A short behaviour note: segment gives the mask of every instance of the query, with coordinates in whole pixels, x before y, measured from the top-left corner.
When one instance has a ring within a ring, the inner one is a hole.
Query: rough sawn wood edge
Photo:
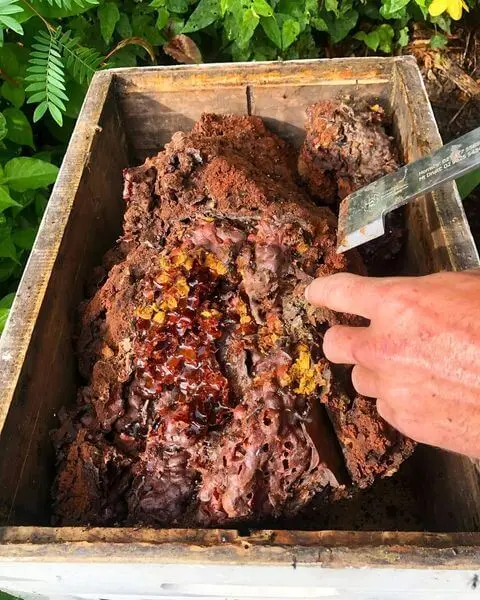
[[[29,562],[123,562],[175,564],[245,564],[268,565],[295,564],[312,564],[327,568],[358,567],[387,567],[431,569],[480,569],[480,533],[438,534],[434,533],[329,531],[313,532],[265,530],[251,532],[247,538],[235,530],[164,529],[166,530],[119,528],[74,528],[0,527],[0,562],[18,561]]]
[[[58,176],[40,226],[36,240],[28,261],[4,331],[0,338],[0,435],[13,399],[36,322],[54,266],[84,169],[88,163],[90,150],[96,134],[101,131],[98,125],[112,81],[112,75],[108,72],[98,73],[94,78],[78,119]]]

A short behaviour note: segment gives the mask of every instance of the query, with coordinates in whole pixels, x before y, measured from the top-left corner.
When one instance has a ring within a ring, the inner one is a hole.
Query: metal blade
[[[480,127],[447,144],[432,154],[412,163],[406,165],[395,172],[385,176],[346,197],[340,204],[337,239],[337,252],[340,253],[360,245],[384,234],[384,218],[386,214],[424,193],[429,192],[445,182],[455,179],[480,166]]]

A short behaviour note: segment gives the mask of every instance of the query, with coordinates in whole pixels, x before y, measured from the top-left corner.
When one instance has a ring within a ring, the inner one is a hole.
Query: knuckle
[[[337,273],[328,277],[325,281],[325,293],[329,298],[336,299],[341,299],[345,293],[350,288],[351,284],[350,280],[351,274],[349,273]]]
[[[382,290],[382,294],[386,301],[384,304],[385,308],[391,313],[405,317],[410,317],[418,312],[419,308],[419,292],[418,288],[409,284],[408,286],[401,282],[389,282]]]
[[[376,364],[378,357],[378,353],[377,344],[375,338],[371,336],[366,336],[363,338],[355,336],[351,341],[351,346],[350,346],[352,357],[356,364],[362,364],[369,367]]]

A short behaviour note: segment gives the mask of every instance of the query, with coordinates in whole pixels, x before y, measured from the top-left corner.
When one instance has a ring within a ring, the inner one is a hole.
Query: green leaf
[[[393,48],[393,40],[395,33],[392,27],[387,24],[383,24],[368,33],[362,32],[358,32],[354,37],[355,39],[362,40],[368,47],[374,51],[380,50],[386,53],[391,53]],[[408,39],[408,33],[407,35],[407,41]]]
[[[166,0],[165,5],[168,10],[175,13],[180,14],[186,13],[189,9],[189,5],[188,0]]]
[[[280,49],[282,49],[282,37],[280,29],[277,21],[274,15],[271,17],[263,17],[260,19],[260,23],[265,33],[270,40]]]
[[[118,21],[116,25],[116,29],[118,33],[121,38],[128,38],[133,36],[133,30],[128,15],[125,13],[120,13]]]
[[[15,293],[10,293],[0,299],[0,308],[4,309],[7,308],[11,308],[15,295]]]
[[[434,34],[430,40],[430,47],[433,49],[441,49],[445,48],[448,43],[448,39],[445,35],[441,34]]]
[[[85,96],[85,86],[79,84],[72,80],[67,81],[67,90],[68,102],[66,102],[66,108],[65,115],[73,119],[77,118],[80,112]]]
[[[382,24],[375,30],[378,34],[379,38],[379,49],[383,52],[387,53],[391,53],[393,48],[393,41],[395,33],[393,29],[390,25],[386,24]]]
[[[7,130],[7,122],[5,117],[2,112],[1,114],[0,112],[0,141],[4,139],[6,136],[8,131]]]
[[[429,13],[426,0],[414,0],[414,5],[410,9],[411,14],[412,12],[412,17],[417,18],[422,18],[427,21]],[[418,13],[420,10],[420,16]]]
[[[23,105],[25,98],[25,94],[24,89],[20,86],[13,86],[9,81],[5,81],[0,88],[0,92],[3,98],[10,102],[14,107],[19,108]]]
[[[432,23],[437,26],[448,35],[451,35],[451,18],[444,13],[436,17],[429,16]]]
[[[328,32],[329,28],[328,24],[327,23],[323,18],[319,17],[314,17],[316,18],[313,18],[311,23],[314,28],[320,31],[324,32]]]
[[[249,46],[240,48],[237,43],[234,42],[231,47],[231,52],[232,58],[234,62],[245,62],[250,60],[251,56],[251,50]]]
[[[409,41],[409,29],[408,27],[404,27],[398,31],[398,35],[397,44],[398,47],[402,48],[408,45]]]
[[[463,176],[456,180],[457,187],[461,198],[463,200],[478,186],[480,185],[480,169],[477,169]]]
[[[10,259],[0,259],[0,282],[5,282],[10,278],[14,276],[18,268],[18,263]]]
[[[98,15],[101,34],[106,44],[110,43],[116,25],[120,18],[120,13],[116,4],[112,2],[107,2],[100,5],[97,10],[97,15]]]
[[[253,45],[254,54],[253,55],[253,60],[258,61],[271,61],[277,59],[278,55],[278,51],[276,46],[270,45],[272,44],[259,42],[258,40],[254,40]]]
[[[22,208],[22,205],[14,200],[10,195],[7,188],[4,186],[0,186],[0,213],[9,208],[12,207]]]
[[[6,138],[15,143],[21,145],[28,145],[34,149],[32,128],[25,114],[20,109],[11,107],[5,109],[3,112],[6,122],[8,131],[6,137]]]
[[[354,38],[358,40],[363,41],[367,47],[374,51],[377,51],[380,41],[380,39],[377,31],[374,30],[368,33],[361,31],[354,35]]]
[[[253,8],[249,8],[244,12],[242,21],[241,25],[240,34],[236,41],[239,48],[242,49],[246,48],[255,31],[255,30],[259,23],[260,19],[256,13],[254,12]]]
[[[10,234],[5,236],[4,236],[0,237],[0,258],[8,258],[18,263],[17,251]]]
[[[308,16],[304,9],[304,0],[280,0],[276,8],[276,13],[279,24],[281,26],[286,18],[291,18],[300,24],[300,31],[304,31],[308,23]]]
[[[19,157],[11,160],[6,163],[4,170],[4,175],[2,183],[7,183],[11,189],[21,192],[26,190],[42,188],[54,183],[59,169],[57,166],[47,162],[33,158],[25,157]]]
[[[20,63],[18,59],[17,54],[12,44],[4,44],[0,49],[0,70],[8,75],[13,78],[19,75],[20,71]]]
[[[14,243],[18,248],[26,250],[30,250],[33,246],[37,233],[38,229],[35,227],[25,227],[27,228],[19,229],[15,230],[12,234],[12,239]]]
[[[160,30],[164,29],[164,28],[168,23],[169,16],[169,12],[164,8],[159,8],[158,11],[158,15],[156,23],[156,27]]]
[[[18,34],[22,36],[24,32],[22,27],[18,20],[12,17],[0,13],[0,22],[4,27],[12,30]],[[1,12],[1,7],[0,10]]]
[[[48,101],[44,100],[38,104],[34,112],[33,119],[34,123],[35,123],[41,119],[47,111],[49,106]],[[34,96],[32,96],[33,100]]]
[[[338,17],[339,15],[338,4],[338,0],[325,0],[325,9],[330,12],[334,12]]]
[[[265,17],[273,17],[273,10],[266,0],[253,0],[252,8],[258,16]]]
[[[380,14],[386,19],[393,19],[402,18],[405,14],[405,7],[409,4],[410,0],[383,0],[382,5],[380,9]]]
[[[368,0],[362,9],[362,16],[363,16],[373,21],[383,21],[379,11],[380,6],[375,2]]]
[[[35,38],[38,47],[44,47],[45,51],[35,50],[35,56],[30,56],[25,81],[29,83],[25,90],[29,95],[27,104],[39,103],[34,112],[33,119],[34,123],[40,120],[48,111],[57,124],[62,125],[63,121],[61,112],[66,110],[65,102],[69,100],[66,94],[65,77],[63,61],[59,59],[61,48],[59,41],[62,32],[58,30],[52,34],[42,31]]]
[[[14,293],[10,293],[2,298],[0,301],[0,334],[4,329],[11,306],[12,306],[15,295]],[[9,596],[7,600],[13,600],[13,596]]]
[[[62,113],[60,109],[65,110],[66,108],[64,104],[59,107],[54,103],[53,102],[48,105],[48,109],[50,113],[50,114],[56,123],[61,127],[63,126],[63,120]]]
[[[65,60],[66,66],[70,71],[77,82],[81,84],[85,82],[89,82],[104,59],[95,49],[87,48],[80,45],[78,36],[74,38],[70,30],[62,34],[58,39],[58,44],[62,51],[62,54]]]
[[[300,33],[300,24],[296,21],[289,18],[284,21],[282,25],[282,47],[285,51],[297,38]]]
[[[219,0],[201,0],[189,18],[182,31],[182,33],[194,32],[203,29],[217,20],[220,15],[220,7]]]
[[[99,0],[73,0],[69,2],[65,0],[34,0],[30,4],[34,4],[36,9],[48,20],[61,18],[72,17],[79,15],[90,10],[99,4]],[[24,10],[27,18],[34,15],[34,13],[24,6]]]
[[[350,9],[345,12],[341,17],[337,19],[327,14],[324,19],[327,23],[330,36],[333,43],[337,43],[343,40],[347,36],[357,23],[359,15],[356,10]]]
[[[34,204],[35,208],[35,213],[38,217],[42,216],[45,210],[48,200],[45,196],[39,193],[35,196]]]
[[[2,333],[5,327],[6,323],[10,310],[9,308],[0,308],[0,334]]]

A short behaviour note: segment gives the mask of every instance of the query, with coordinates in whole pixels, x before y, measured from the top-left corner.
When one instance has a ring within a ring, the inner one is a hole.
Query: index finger
[[[390,278],[371,278],[343,272],[315,279],[305,290],[305,296],[308,302],[316,306],[324,306],[338,312],[349,313],[371,319],[375,313],[379,304],[382,300],[379,288]]]

